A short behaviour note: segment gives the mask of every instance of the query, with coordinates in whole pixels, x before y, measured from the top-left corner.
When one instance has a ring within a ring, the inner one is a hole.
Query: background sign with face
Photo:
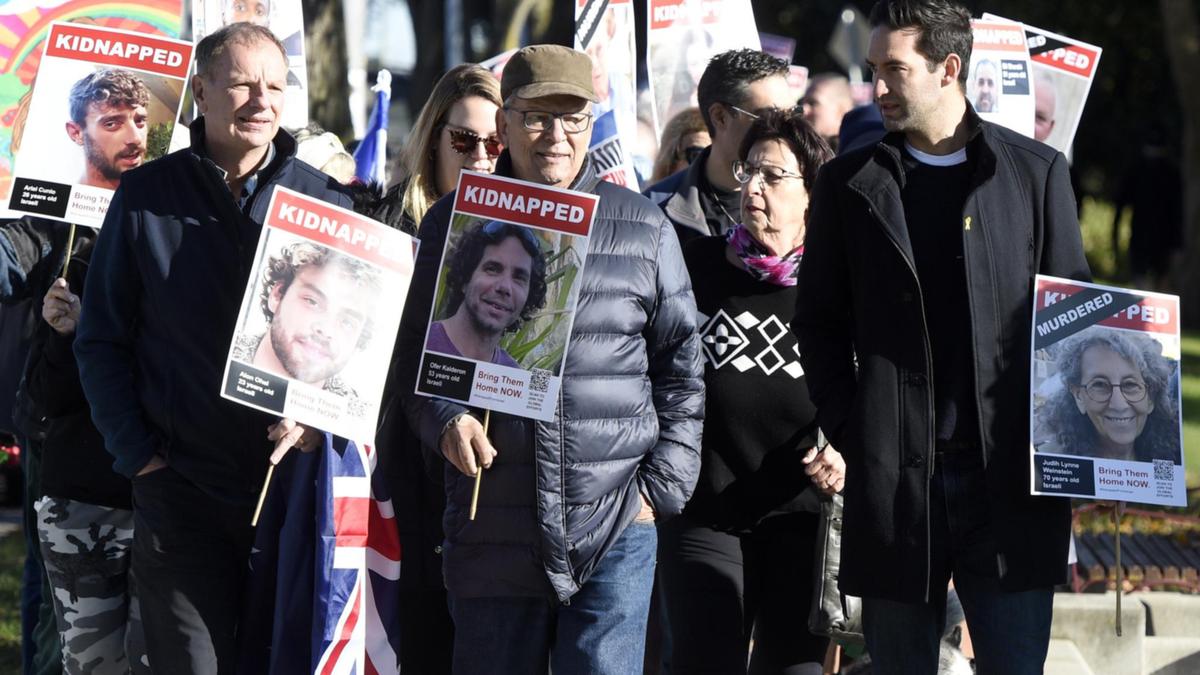
[[[999,124],[1030,137],[1034,135],[1034,119],[1033,74],[1023,28],[1020,23],[997,20],[971,20],[974,38],[967,82],[967,98],[983,119]]]
[[[289,69],[283,121],[283,126],[292,130],[303,127],[309,122],[307,71],[305,56],[303,12],[300,0],[192,0],[192,28],[194,38],[197,42],[207,35],[223,26],[240,21],[247,21],[269,28],[284,45],[288,58]]]

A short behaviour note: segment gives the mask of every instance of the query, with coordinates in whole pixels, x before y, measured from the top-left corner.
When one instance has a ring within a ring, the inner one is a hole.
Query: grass
[[[1182,392],[1184,463],[1187,470],[1187,485],[1193,489],[1200,488],[1200,331],[1184,331],[1182,342],[1181,385]],[[1194,511],[1200,506],[1192,503],[1189,508]]]
[[[0,673],[19,673],[21,669],[21,637],[19,603],[21,577],[25,555],[24,539],[19,530],[0,537]]]

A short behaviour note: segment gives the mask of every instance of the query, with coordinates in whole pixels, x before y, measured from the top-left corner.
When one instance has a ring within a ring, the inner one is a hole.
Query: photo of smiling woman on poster
[[[1177,363],[1163,355],[1162,344],[1150,336],[1135,332],[1092,326],[1055,345],[1055,365],[1061,385],[1038,412],[1040,426],[1049,433],[1048,439],[1037,446],[1038,452],[1144,462],[1168,460],[1175,464],[1181,463],[1179,410],[1176,406],[1174,392],[1177,387]]]

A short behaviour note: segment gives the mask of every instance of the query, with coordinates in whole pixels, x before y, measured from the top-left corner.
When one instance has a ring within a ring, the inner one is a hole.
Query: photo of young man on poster
[[[517,368],[523,367],[500,346],[500,340],[542,309],[546,300],[546,258],[539,240],[528,227],[493,220],[483,222],[463,234],[448,259],[447,272],[445,277],[448,314],[430,324],[426,350]]]
[[[342,377],[343,371],[355,356],[369,345],[373,334],[373,315],[383,287],[378,269],[369,263],[308,241],[298,241],[282,247],[277,255],[268,255],[261,270],[258,306],[267,326],[263,332],[249,325],[237,338],[233,351],[233,358],[271,373],[308,384],[340,397],[357,398],[356,388]]]
[[[146,160],[149,119],[147,108],[150,102],[150,92],[142,77],[131,72],[117,69],[102,69],[81,78],[71,87],[69,104],[70,118],[65,124],[67,136],[82,149],[85,162],[84,172],[76,183],[113,190],[118,186],[122,172],[141,165]]]

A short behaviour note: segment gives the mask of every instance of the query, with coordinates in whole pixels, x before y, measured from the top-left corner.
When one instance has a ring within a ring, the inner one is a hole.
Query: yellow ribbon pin
[[[972,219],[971,216],[966,216],[964,220],[964,228],[969,231],[971,228],[971,223]]]

